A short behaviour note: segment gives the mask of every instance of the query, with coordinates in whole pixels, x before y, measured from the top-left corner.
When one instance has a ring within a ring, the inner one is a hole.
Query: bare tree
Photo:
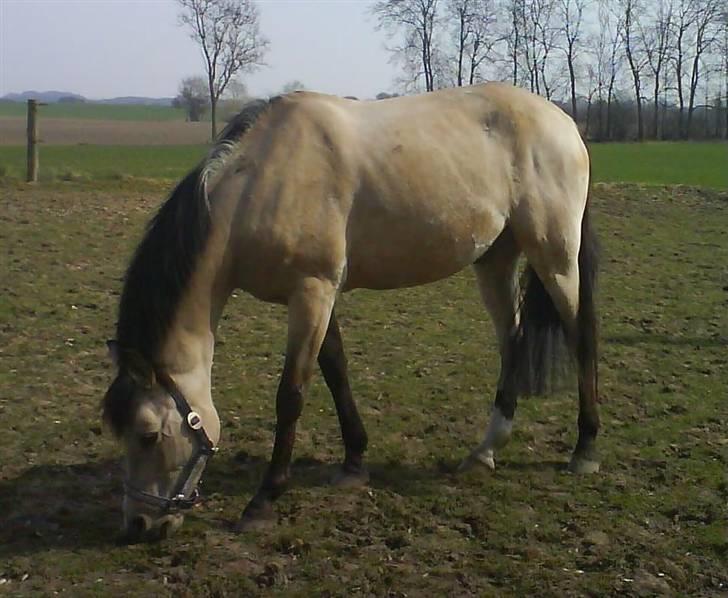
[[[187,77],[181,81],[178,94],[173,101],[173,106],[184,109],[188,121],[193,122],[199,122],[208,107],[208,99],[207,84],[204,77],[197,76],[195,77]]]
[[[726,7],[723,12],[720,23],[721,33],[719,37],[719,54],[722,65],[722,72],[724,92],[724,125],[723,138],[728,140],[728,7]]]
[[[526,69],[528,73],[530,91],[541,94],[539,59],[538,29],[540,18],[540,9],[541,5],[540,0],[524,0],[523,5],[523,12],[520,16],[522,19],[521,25],[523,42],[523,51]]]
[[[378,0],[373,9],[381,27],[397,38],[398,47],[393,49],[404,64],[409,83],[418,82],[428,90],[447,84],[466,85],[482,80],[486,74],[529,88],[549,99],[565,101],[582,130],[599,139],[702,137],[728,136],[728,29],[725,0]]]
[[[472,24],[474,20],[473,0],[451,0],[448,5],[449,12],[455,23],[456,45],[457,71],[456,80],[459,87],[463,86],[464,76],[464,62],[466,53],[466,49],[472,34]]]
[[[437,20],[438,0],[380,0],[373,5],[372,10],[378,21],[378,26],[386,31],[392,37],[398,34],[402,34],[403,38],[402,44],[390,49],[412,70],[412,81],[416,82],[424,75],[426,91],[431,91],[435,89],[436,66],[435,49],[433,44],[435,27]]]
[[[176,0],[181,7],[180,22],[189,27],[191,36],[200,46],[205,62],[211,111],[211,129],[213,140],[217,135],[216,121],[218,101],[234,76],[240,72],[248,72],[260,67],[270,42],[260,33],[259,14],[257,6],[253,0]]]
[[[599,76],[594,64],[589,63],[586,68],[587,79],[586,96],[587,105],[584,129],[584,134],[585,138],[589,138],[590,134],[590,130],[592,110],[593,101],[594,97],[598,92],[600,84],[599,80]]]
[[[507,17],[508,29],[504,36],[507,44],[507,48],[511,69],[511,81],[513,85],[518,85],[519,81],[519,67],[524,43],[523,38],[523,31],[525,20],[525,0],[508,0],[504,6]]]
[[[718,0],[694,0],[693,25],[694,33],[692,51],[693,55],[689,87],[689,101],[686,128],[688,134],[691,129],[693,117],[696,106],[695,102],[698,85],[700,78],[700,71],[701,63],[705,53],[717,39],[717,25],[722,3]]]
[[[659,99],[661,80],[663,69],[667,59],[671,38],[673,11],[673,0],[655,0],[655,13],[653,19],[647,26],[643,26],[642,21],[638,22],[639,33],[646,56],[646,61],[652,73],[653,79],[653,113],[652,134],[654,139],[660,138],[659,123]]]
[[[566,56],[569,75],[572,116],[574,120],[578,121],[577,108],[576,83],[576,62],[581,38],[586,0],[558,0],[556,9],[557,13],[558,30],[562,38],[563,45],[559,46]]]
[[[679,118],[678,125],[680,138],[686,135],[684,122],[685,100],[684,88],[683,84],[684,80],[684,69],[687,38],[687,34],[692,22],[692,8],[693,0],[679,0],[676,9],[676,14],[673,20],[674,33],[673,34],[674,41],[672,61],[675,72],[675,78],[679,107]]]
[[[484,60],[491,56],[493,49],[500,40],[495,31],[496,18],[496,8],[494,0],[449,0],[447,6],[448,16],[454,25],[454,30],[456,62],[456,86],[475,83],[479,76],[479,69]]]
[[[543,93],[547,99],[551,99],[554,88],[547,73],[552,50],[556,47],[557,30],[554,25],[555,5],[555,0],[525,0],[522,5],[523,10],[521,23],[523,44],[523,53],[531,91],[539,94]]]
[[[597,9],[598,25],[597,36],[593,45],[594,49],[594,60],[596,64],[598,115],[598,139],[612,139],[612,104],[615,93],[615,85],[620,72],[622,49],[619,15],[610,10],[611,0],[600,0]],[[604,96],[606,91],[606,111]]]
[[[644,66],[644,59],[639,50],[637,43],[638,15],[641,8],[635,0],[620,0],[620,8],[622,12],[622,38],[625,54],[628,61],[633,81],[634,90],[637,113],[637,137],[639,141],[644,141],[644,129],[642,105],[642,77]]]
[[[498,34],[497,28],[497,8],[495,0],[478,0],[476,4],[475,17],[471,34],[471,42],[467,50],[467,54],[469,65],[469,74],[468,83],[472,85],[480,78],[479,70],[484,61],[492,59],[496,46],[502,42],[504,37]]]

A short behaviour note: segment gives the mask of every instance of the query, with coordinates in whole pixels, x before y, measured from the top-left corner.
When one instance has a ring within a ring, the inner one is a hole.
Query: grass
[[[40,180],[72,179],[79,178],[84,179],[103,180],[133,177],[142,178],[177,179],[181,177],[205,155],[206,145],[149,146],[106,146],[86,145],[64,146],[42,146],[40,154]],[[0,146],[0,177],[20,179],[24,174],[26,157],[24,149],[12,146]]]
[[[56,103],[48,104],[39,108],[40,118],[73,118],[103,120],[158,121],[185,120],[185,110],[166,106],[142,105],[122,105],[98,104],[90,103]],[[23,102],[0,101],[0,117],[20,117],[25,118],[27,114],[27,104]]]
[[[653,185],[679,184],[724,189],[728,188],[728,143],[646,143],[642,144],[593,144],[590,148],[593,164],[593,174],[595,182],[632,182]],[[176,179],[184,175],[205,152],[204,146],[41,146],[41,176],[48,180],[67,178],[75,174],[82,178],[98,180],[118,178],[122,176],[149,178]],[[0,178],[21,178],[25,170],[25,149],[17,146],[0,146]]]
[[[591,144],[589,149],[592,157],[594,179],[599,182],[632,182],[656,185],[669,185],[678,184],[728,189],[728,142],[649,142],[640,144],[636,143],[617,143]]]
[[[520,401],[513,440],[500,454],[498,471],[453,475],[452,468],[480,440],[495,387],[498,360],[492,333],[469,271],[435,285],[389,293],[358,291],[340,298],[338,312],[349,357],[352,385],[370,437],[368,460],[373,479],[368,490],[336,491],[324,483],[342,452],[333,405],[320,378],[309,392],[298,432],[292,490],[278,501],[279,526],[271,530],[236,537],[228,530],[260,480],[272,440],[275,393],[285,339],[285,311],[237,293],[231,298],[219,331],[212,392],[223,422],[223,445],[207,471],[204,504],[192,511],[181,533],[163,544],[116,547],[121,487],[117,446],[100,428],[98,403],[112,376],[103,341],[112,335],[123,268],[146,222],[169,186],[167,182],[95,182],[34,186],[7,182],[0,190],[0,235],[6,258],[0,284],[0,415],[6,424],[0,445],[0,589],[16,595],[45,595],[63,591],[76,595],[256,595],[274,592],[297,596],[410,595],[721,595],[727,589],[728,452],[726,389],[728,382],[728,244],[728,193],[708,190],[597,184],[593,198],[597,225],[605,247],[600,297],[603,345],[601,364],[603,473],[579,479],[562,471],[575,440],[576,399],[573,390],[543,399]]]

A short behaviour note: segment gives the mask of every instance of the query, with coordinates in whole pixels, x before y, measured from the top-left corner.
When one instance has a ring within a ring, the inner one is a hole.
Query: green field
[[[137,178],[176,179],[181,177],[205,155],[207,146],[190,145],[172,146],[107,146],[78,145],[74,146],[49,146],[41,148],[40,159],[40,181],[65,180],[107,180],[132,177]],[[13,146],[0,146],[0,177],[16,179],[23,177],[26,157],[24,149]]]
[[[96,104],[89,102],[87,103],[52,103],[39,108],[41,118],[74,118],[100,120],[162,121],[177,120],[185,120],[185,110],[174,108],[169,106]],[[0,101],[0,117],[20,117],[25,118],[27,114],[27,104],[23,102],[16,102]]]
[[[593,144],[590,148],[593,165],[593,177],[596,182],[631,182],[652,185],[669,185],[678,184],[723,189],[728,188],[728,143],[682,143],[604,144]],[[180,178],[205,153],[205,146],[41,146],[41,178],[46,180],[61,179],[111,179],[123,176],[149,178]],[[17,146],[0,146],[0,177],[21,178],[25,168],[25,149]]]
[[[120,525],[121,475],[118,447],[99,423],[99,402],[113,376],[103,341],[112,336],[123,270],[145,224],[165,194],[169,180],[36,185],[7,182],[0,187],[0,239],[5,257],[0,284],[0,409],[4,425],[0,448],[0,592],[11,595],[154,596],[625,596],[720,596],[728,589],[728,450],[726,389],[728,385],[728,192],[633,185],[596,185],[593,196],[595,221],[605,248],[599,300],[602,325],[602,473],[584,478],[564,471],[576,434],[576,398],[573,388],[552,397],[520,401],[512,442],[501,452],[497,470],[455,475],[452,469],[482,437],[499,370],[496,344],[470,272],[421,288],[385,293],[359,291],[341,296],[337,309],[349,358],[352,387],[369,434],[370,488],[346,491],[325,484],[342,451],[333,404],[319,376],[308,395],[298,433],[291,490],[275,504],[280,523],[271,530],[235,536],[230,527],[257,486],[270,453],[274,421],[274,399],[285,343],[285,311],[236,292],[222,319],[215,358],[213,395],[223,423],[222,447],[205,476],[205,501],[191,512],[178,536],[153,545],[115,546],[113,539]]]
[[[617,143],[591,144],[589,149],[592,159],[594,179],[599,182],[635,182],[649,184],[671,185],[675,184],[721,188],[728,188],[728,143],[724,142],[651,142],[642,144],[634,143]]]

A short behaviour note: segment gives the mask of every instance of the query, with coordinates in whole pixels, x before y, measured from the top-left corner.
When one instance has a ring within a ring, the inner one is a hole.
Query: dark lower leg
[[[290,473],[290,465],[295,437],[296,423],[303,408],[303,391],[309,382],[316,358],[321,347],[333,306],[336,288],[330,281],[310,277],[300,280],[297,290],[288,298],[288,338],[285,362],[276,398],[276,428],[274,446],[269,466],[259,489],[244,511],[238,529],[243,530],[259,527],[261,521],[270,520],[273,514],[272,502],[284,492]]]
[[[596,438],[600,427],[596,375],[593,367],[585,368],[579,379],[579,394],[578,439],[575,449],[575,455],[592,460],[596,460]]]
[[[596,439],[600,425],[598,406],[597,376],[595,364],[580,364],[579,373],[579,405],[578,428],[578,438],[571,462],[571,469],[578,473],[591,473],[599,470],[599,461],[596,446]]]
[[[515,412],[517,405],[517,396],[516,392],[510,389],[499,389],[496,394],[494,405],[506,419],[511,420],[514,418]]]
[[[269,467],[257,492],[246,507],[243,513],[243,520],[264,519],[272,516],[272,502],[284,492],[290,475],[290,465],[295,437],[296,422],[302,410],[303,400],[303,395],[301,386],[292,383],[285,370],[277,394],[276,405],[277,419],[274,446]]]
[[[340,332],[335,314],[332,314],[324,340],[318,356],[318,362],[327,385],[333,397],[341,429],[342,437],[345,448],[344,471],[348,473],[360,473],[363,469],[363,455],[367,446],[367,435],[352,396],[347,373],[347,364]]]

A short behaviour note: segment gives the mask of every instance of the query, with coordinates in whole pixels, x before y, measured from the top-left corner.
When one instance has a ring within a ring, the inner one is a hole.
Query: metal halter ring
[[[187,422],[190,428],[194,430],[198,430],[202,428],[202,420],[198,413],[194,411],[190,411],[187,416]]]

